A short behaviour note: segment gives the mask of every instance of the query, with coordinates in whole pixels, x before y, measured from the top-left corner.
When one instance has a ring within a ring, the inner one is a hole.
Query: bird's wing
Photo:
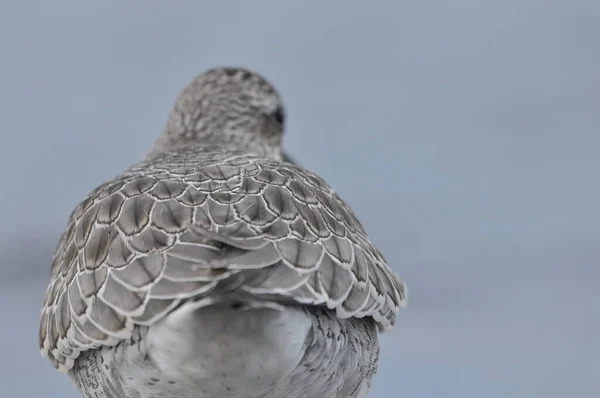
[[[347,204],[318,176],[297,166],[245,156],[233,156],[200,167],[166,161],[141,164],[116,179],[97,188],[73,212],[67,229],[60,241],[52,263],[52,274],[41,316],[40,349],[60,370],[68,371],[81,351],[117,343],[130,337],[134,325],[150,325],[161,318],[184,300],[208,295],[223,286],[245,294],[307,305],[322,305],[336,311],[339,317],[373,317],[383,330],[391,326],[405,299],[405,284],[393,273],[380,253],[369,240],[363,228]]]

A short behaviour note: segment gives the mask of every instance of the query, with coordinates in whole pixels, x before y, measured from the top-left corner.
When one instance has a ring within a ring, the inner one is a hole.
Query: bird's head
[[[285,115],[284,108],[279,95],[273,86],[258,74],[242,68],[223,67],[209,70],[197,77],[186,86],[176,101],[164,132],[157,141],[151,153],[158,153],[168,149],[186,146],[225,146],[259,154],[270,158],[281,159],[281,140],[284,129]]]

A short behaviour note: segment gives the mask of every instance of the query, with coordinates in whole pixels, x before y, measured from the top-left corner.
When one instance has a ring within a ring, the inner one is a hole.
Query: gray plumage
[[[284,112],[279,95],[267,81],[250,71],[234,68],[221,68],[208,71],[191,82],[178,99],[164,131],[146,157],[123,174],[95,189],[73,212],[53,258],[51,276],[41,317],[40,350],[58,369],[71,375],[84,397],[207,397],[257,398],[261,397],[332,398],[364,397],[376,368],[378,352],[377,332],[391,327],[406,298],[405,284],[391,270],[348,205],[316,174],[283,160],[281,146]]]

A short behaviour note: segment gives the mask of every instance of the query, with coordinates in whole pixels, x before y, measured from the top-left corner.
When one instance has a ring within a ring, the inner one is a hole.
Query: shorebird
[[[58,244],[51,267],[51,275],[41,315],[39,342],[42,354],[59,370],[69,375],[85,398],[262,398],[365,398],[377,366],[379,350],[378,333],[390,329],[406,299],[406,285],[391,269],[351,209],[321,177],[285,159],[282,149],[285,113],[278,91],[261,76],[243,68],[216,68],[195,77],[177,99],[165,129],[143,160],[112,180],[97,187],[76,207]]]

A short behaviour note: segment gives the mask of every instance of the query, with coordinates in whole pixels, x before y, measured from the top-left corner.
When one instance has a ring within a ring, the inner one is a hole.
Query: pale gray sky
[[[37,348],[38,316],[52,252],[70,211],[88,191],[140,159],[162,128],[176,95],[191,78],[208,67],[223,65],[245,66],[260,72],[277,86],[287,104],[289,119],[285,145],[298,161],[325,177],[351,204],[394,268],[407,280],[411,293],[409,305],[394,331],[382,340],[381,366],[370,397],[579,397],[600,397],[600,294],[600,212],[600,5],[599,1],[510,0],[292,2],[107,1],[0,1],[0,114],[1,118],[0,175],[3,186],[0,198],[0,293],[4,327],[0,329],[0,382],[4,397],[78,397],[69,380],[40,358]]]

